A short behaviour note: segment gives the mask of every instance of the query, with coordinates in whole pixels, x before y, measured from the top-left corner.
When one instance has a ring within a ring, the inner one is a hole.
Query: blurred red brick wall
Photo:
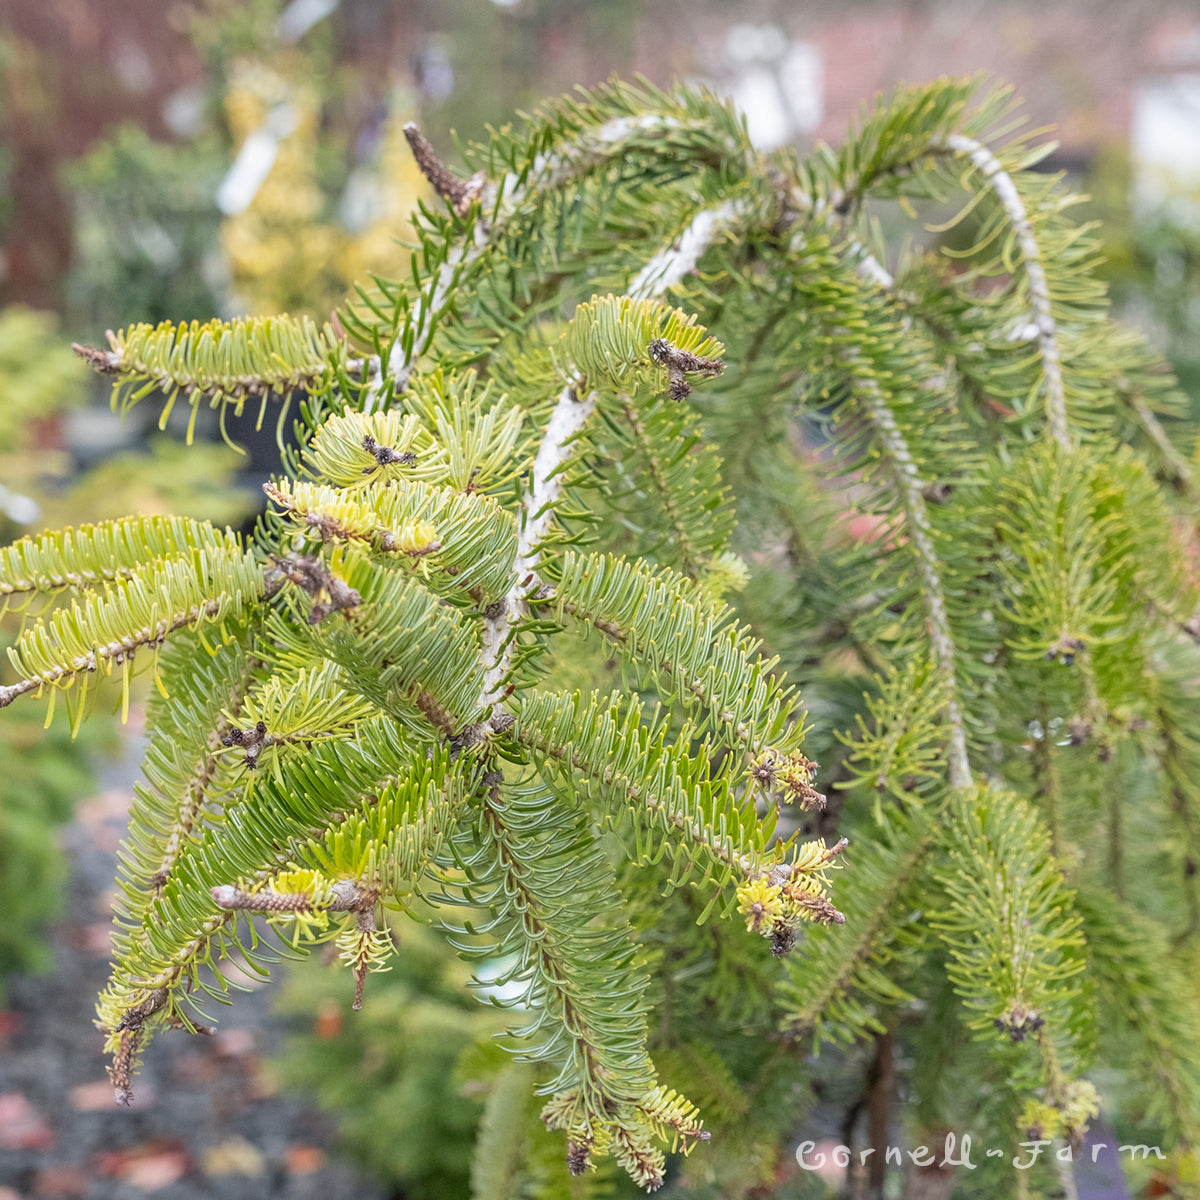
[[[82,154],[110,125],[131,117],[156,136],[167,136],[162,117],[163,100],[173,91],[202,77],[202,67],[179,20],[183,7],[158,0],[122,0],[118,3],[97,3],[93,0],[0,0],[0,33],[4,42],[0,137],[9,156],[10,219],[4,237],[5,270],[0,297],[5,302],[21,301],[42,308],[58,308],[59,290],[70,259],[70,207],[58,176],[61,164]]]

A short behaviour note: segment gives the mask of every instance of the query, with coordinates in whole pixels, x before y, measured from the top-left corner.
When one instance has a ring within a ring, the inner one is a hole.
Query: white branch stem
[[[6,707],[20,696],[36,690],[44,685],[44,681],[39,678],[29,678],[12,685],[0,687],[0,708]]]
[[[948,768],[951,787],[967,788],[972,781],[963,720],[956,693],[955,647],[951,633],[939,568],[921,480],[906,441],[875,380],[854,375],[855,390],[891,463],[894,481],[907,517],[907,532],[916,557],[917,568],[927,612],[928,630],[934,663],[947,682],[946,716],[949,728]]]
[[[927,609],[929,635],[934,662],[949,684],[946,713],[950,731],[948,763],[951,787],[968,787],[972,780],[961,710],[956,697],[955,651],[924,495],[924,483],[919,476],[910,451],[891,411],[874,381],[854,376],[861,400],[892,463],[895,482],[908,519],[909,535],[917,557],[917,565]],[[859,241],[850,244],[851,254],[857,257],[856,269],[859,275],[887,290],[894,289],[895,279]]]
[[[930,147],[935,150],[943,149],[968,158],[979,171],[1007,213],[1024,260],[1046,385],[1046,412],[1050,435],[1065,450],[1071,446],[1057,326],[1053,315],[1048,282],[1034,230],[1017,187],[994,153],[984,144],[963,135],[953,134],[945,139],[944,146]]]
[[[529,486],[524,497],[514,569],[515,581],[509,592],[484,621],[482,660],[486,671],[480,704],[494,706],[503,699],[502,689],[512,658],[512,633],[515,622],[528,611],[526,596],[541,585],[537,570],[540,559],[540,546],[554,518],[554,508],[562,493],[561,468],[571,455],[570,443],[583,428],[596,406],[598,395],[594,391],[580,398],[573,380],[560,393],[534,459]]]
[[[406,328],[397,335],[388,357],[386,373],[393,381],[396,392],[406,388],[417,358],[427,338],[433,318],[442,309],[458,278],[486,251],[513,215],[537,194],[556,189],[612,157],[624,140],[658,130],[675,132],[684,125],[676,119],[651,113],[636,117],[616,118],[581,134],[578,139],[553,153],[539,154],[523,177],[511,172],[497,184],[484,185],[480,199],[481,212],[493,216],[476,220],[470,245],[454,248],[435,274],[430,299],[419,298],[411,309]],[[378,402],[379,388],[370,388],[363,409],[369,414]],[[410,350],[406,353],[403,348],[407,328],[413,330]]]
[[[507,595],[484,618],[482,657],[485,672],[480,704],[495,709],[503,700],[504,681],[510,669],[513,649],[513,626],[528,610],[526,597],[542,585],[537,572],[541,543],[552,525],[554,510],[562,491],[560,470],[571,455],[571,442],[583,428],[596,406],[598,396],[595,391],[580,399],[576,391],[578,380],[573,380],[561,390],[535,457],[529,487],[525,494],[514,569],[515,580]],[[713,239],[745,215],[745,204],[729,202],[698,214],[675,243],[656,254],[634,280],[628,293],[636,299],[650,299],[681,280],[695,265]]]
[[[712,208],[702,209],[692,220],[674,244],[665,248],[648,261],[631,282],[628,293],[634,299],[650,298],[661,294],[682,281],[690,271],[694,270],[699,259],[716,238],[727,229],[740,225],[747,212],[746,201],[730,200]]]
[[[434,315],[441,310],[461,270],[469,268],[488,246],[488,238],[484,222],[477,222],[473,239],[469,247],[453,247],[435,273],[430,301],[426,302],[423,296],[417,299],[410,314],[407,327],[413,331],[411,347],[407,353],[403,350],[404,335],[398,335],[392,346],[388,359],[387,372],[392,379],[396,391],[402,391],[407,387],[416,358],[420,353]]]

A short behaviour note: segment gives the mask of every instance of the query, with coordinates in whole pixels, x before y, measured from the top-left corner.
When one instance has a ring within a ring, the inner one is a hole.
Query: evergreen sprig
[[[237,949],[256,970],[270,955],[249,915],[263,912],[289,952],[332,938],[361,990],[392,952],[375,916],[382,905],[458,910],[454,941],[517,987],[524,1007],[509,1045],[536,1067],[498,1076],[481,1143],[476,1194],[502,1194],[515,1178],[552,1193],[540,1164],[514,1165],[521,1135],[495,1106],[519,1081],[549,1092],[542,1120],[565,1135],[573,1172],[608,1153],[643,1187],[665,1180],[664,1146],[704,1140],[698,1113],[654,1069],[654,1053],[751,1093],[730,1049],[694,1055],[671,1016],[723,1033],[764,1017],[815,1043],[950,1039],[982,1085],[981,1119],[1078,1139],[1095,1109],[1095,1031],[1111,1023],[1164,1058],[1171,1108],[1146,1111],[1187,1140],[1200,1125],[1182,955],[1152,980],[1172,935],[1189,946],[1200,930],[1193,473],[1176,441],[1179,404],[1148,351],[1108,323],[1092,238],[1058,179],[1034,170],[1046,148],[1018,129],[1009,93],[947,79],[883,98],[836,151],[758,153],[734,111],[706,91],[612,84],[545,106],[466,153],[470,177],[457,177],[414,128],[407,136],[440,201],[420,209],[410,275],[361,287],[340,318],[345,338],[288,320],[133,329],[87,355],[128,405],[153,389],[225,410],[302,388],[301,450],[266,488],[274,503],[249,547],[207,526],[143,518],[24,542],[0,558],[6,600],[70,599],[23,633],[2,701],[120,666],[167,639],[121,881],[114,971],[99,1008],[122,1098],[148,1035],[166,1025],[195,1029],[199,1001],[228,992],[221,960]],[[800,944],[770,989],[720,925],[692,922],[735,912],[781,956]],[[956,215],[933,232],[954,240],[912,252],[887,241],[874,212],[891,200],[913,218]],[[960,1115],[947,1098],[948,1064],[912,1070],[922,1120],[936,1127]],[[624,689],[601,685],[595,649],[623,669]],[[1154,1067],[1109,1063],[1153,1086]]]
[[[276,317],[183,323],[139,324],[109,335],[109,351],[76,345],[75,350],[97,371],[113,377],[113,406],[123,415],[135,404],[157,390],[166,396],[159,423],[163,429],[179,396],[192,408],[186,440],[191,443],[198,409],[204,401],[220,412],[222,432],[228,407],[240,417],[247,400],[259,399],[259,428],[272,395],[286,400],[297,390],[321,392],[338,369],[337,339],[328,325],[322,332],[307,318]],[[286,405],[278,416],[281,430]]]

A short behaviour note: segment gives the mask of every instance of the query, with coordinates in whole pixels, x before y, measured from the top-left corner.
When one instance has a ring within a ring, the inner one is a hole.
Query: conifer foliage
[[[519,1000],[509,1046],[539,1068],[546,1126],[563,1131],[572,1174],[609,1154],[644,1188],[664,1182],[664,1152],[708,1139],[699,1113],[652,1062],[657,966],[646,954],[650,888],[680,897],[700,922],[740,919],[778,978],[768,1006],[787,1037],[844,1044],[907,1027],[917,1043],[957,1026],[978,1068],[980,1120],[1079,1142],[1096,1101],[1084,1072],[1118,1035],[1164,1061],[1172,1104],[1143,1110],[1177,1141],[1200,1134],[1200,1073],[1176,1031],[1196,1024],[1186,986],[1197,929],[1198,774],[1191,469],[1161,422],[1175,400],[1151,356],[1107,322],[1089,230],[1071,223],[1059,181],[1031,170],[1045,150],[1014,134],[1011,97],[965,80],[899,91],[863,118],[839,152],[759,154],[731,109],[706,92],[611,85],[554,103],[467,151],[469,177],[450,171],[414,127],[408,139],[440,202],[420,210],[410,276],[365,284],[326,330],[286,318],[127,330],[84,356],[114,380],[115,402],[280,407],[297,391],[300,450],[265,490],[272,506],[250,541],[196,522],[141,517],[26,540],[0,554],[0,594],[49,604],[16,643],[0,706],[28,693],[63,697],[79,721],[93,675],[152,669],[151,739],[120,872],[113,976],[98,1005],[118,1097],[127,1100],[138,1056],[157,1029],[203,1030],[205,998],[226,999],[228,956],[270,957],[253,920],[262,913],[288,947],[334,942],[358,1007],[397,948],[379,918],[383,907],[436,913],[463,955],[501,962]],[[953,217],[970,244],[942,253],[895,250],[874,218],[883,201]],[[559,686],[582,636],[620,665],[623,685],[610,693]],[[925,1111],[955,1117],[948,1074],[923,1074]],[[1136,778],[1145,796],[1139,842],[1126,838],[1126,792]],[[721,971],[744,951],[724,950],[694,986],[729,996]],[[849,508],[869,518],[866,539],[844,534]],[[819,455],[798,446],[799,421],[827,443]],[[1164,844],[1179,847],[1148,885],[1143,875]],[[731,1075],[708,1047],[709,1079]]]

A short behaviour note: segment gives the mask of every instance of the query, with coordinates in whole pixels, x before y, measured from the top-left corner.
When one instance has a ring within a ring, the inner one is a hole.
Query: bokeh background
[[[488,128],[546,97],[616,75],[704,82],[737,102],[760,145],[838,143],[861,106],[899,82],[983,72],[1014,86],[1034,127],[1052,127],[1060,145],[1042,169],[1069,172],[1105,225],[1114,298],[1123,313],[1153,334],[1189,387],[1200,379],[1194,248],[1200,213],[1200,9],[1171,0],[949,0],[788,3],[778,0],[200,0],[2,0],[0,15],[0,302],[56,314],[64,336],[95,343],[107,329],[135,321],[291,310],[325,318],[357,278],[403,269],[405,215],[424,193],[399,129],[415,119],[451,159],[455,138],[486,139]],[[140,430],[79,413],[64,423],[63,442],[76,460],[91,461],[137,441]]]
[[[0,543],[47,526],[105,519],[131,511],[186,513],[240,526],[252,521],[276,458],[274,426],[230,423],[240,456],[201,420],[196,447],[182,447],[182,425],[160,430],[139,408],[125,423],[109,410],[105,383],[87,375],[69,342],[102,343],[105,330],[136,322],[287,311],[326,320],[356,279],[404,270],[406,215],[426,194],[400,130],[414,119],[453,163],[457,139],[476,139],[544,98],[615,75],[702,82],[736,101],[761,146],[838,144],[861,106],[900,81],[984,72],[1016,88],[1032,126],[1054,127],[1059,146],[1040,169],[1068,174],[1102,228],[1114,307],[1163,349],[1198,409],[1200,386],[1200,6],[1168,0],[805,0],[73,0],[0,0]],[[107,958],[107,890],[139,748],[137,728],[96,721],[75,743],[58,723],[42,732],[43,710],[15,707],[0,730],[0,1200],[28,1197],[410,1197],[421,1200],[468,1195],[466,1151],[478,1113],[462,1060],[492,1020],[464,993],[461,968],[418,940],[354,1029],[345,1028],[343,998],[319,966],[289,971],[273,1012],[255,979],[212,1044],[157,1047],[134,1112],[114,1114],[90,1010]],[[0,624],[0,642],[18,627],[11,615]]]

